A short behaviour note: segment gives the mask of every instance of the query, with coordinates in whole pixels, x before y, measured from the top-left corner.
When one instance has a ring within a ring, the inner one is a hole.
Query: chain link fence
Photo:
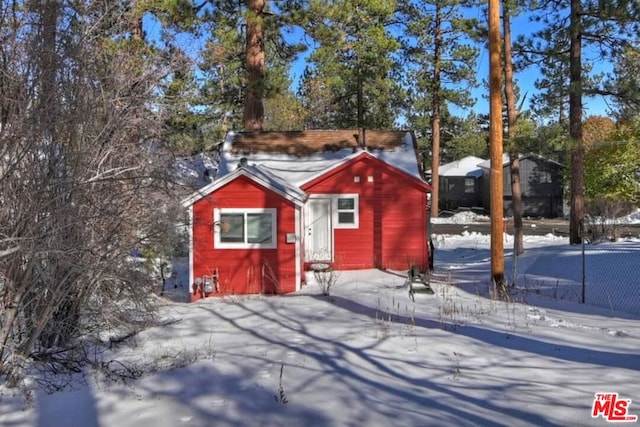
[[[622,311],[635,314],[640,314],[640,242],[630,242],[624,242],[593,244],[585,245],[584,258],[585,273],[584,288],[584,303],[610,309],[614,311]]]
[[[540,254],[533,261],[525,259],[522,268],[523,274],[516,279],[520,289],[530,293],[534,292],[553,299],[574,301],[608,309],[613,312],[621,311],[640,315],[640,242],[625,242],[572,245],[568,250],[565,246],[559,251],[553,246],[533,249]],[[536,275],[526,274],[527,270],[535,271]]]
[[[534,299],[539,297],[561,301],[570,301],[607,309],[612,312],[623,312],[640,315],[640,242],[637,238],[614,242],[591,243],[583,245],[569,245],[566,238],[557,235],[558,243],[541,243],[533,236],[529,242],[525,235],[525,253],[517,259],[514,270],[512,252],[513,236],[505,234],[505,277],[510,286],[510,292],[514,301],[534,303]],[[447,235],[434,235],[435,263],[434,280],[458,284],[471,284],[470,289],[489,287],[487,274],[490,269],[489,235],[467,233],[467,237],[463,236]],[[463,247],[458,247],[458,239],[466,239]]]
[[[518,261],[517,270],[523,272],[516,275],[516,287],[518,292],[532,293],[559,300],[567,300],[608,309],[614,312],[625,312],[640,315],[640,241],[630,241],[608,242],[593,244],[563,246],[559,251],[557,246],[539,247],[532,250],[535,255],[522,258],[522,262]],[[507,267],[512,268],[510,259]]]

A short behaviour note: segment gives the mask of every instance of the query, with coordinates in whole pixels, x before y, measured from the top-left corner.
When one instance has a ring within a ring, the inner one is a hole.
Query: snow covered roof
[[[295,186],[291,185],[270,171],[259,165],[249,165],[247,164],[239,167],[234,171],[223,176],[195,192],[182,201],[182,205],[186,207],[205,197],[214,191],[230,182],[238,176],[245,176],[263,186],[279,194],[283,197],[300,205],[306,200],[307,194]]]
[[[485,160],[477,165],[480,167],[486,169],[490,169],[491,165],[491,163],[490,158],[489,160]],[[503,160],[503,166],[509,163],[509,154],[504,152],[502,156]]]
[[[539,159],[556,165],[562,167],[563,165],[553,160],[549,159],[537,154],[531,153],[525,154],[527,155],[519,154],[519,160],[530,157]],[[485,169],[490,169],[490,160],[486,160],[481,163],[478,166]],[[503,153],[503,166],[509,165],[509,153]]]
[[[468,176],[479,177],[483,175],[483,171],[478,165],[485,161],[485,159],[473,156],[468,156],[458,160],[439,166],[438,176]]]
[[[184,185],[192,185],[197,188],[201,188],[210,183],[212,179],[208,178],[216,175],[218,164],[217,160],[211,155],[205,153],[201,153],[191,157],[177,158],[174,165],[175,173],[174,175],[179,182]]]
[[[249,164],[259,165],[261,170],[269,172],[290,186],[299,187],[335,167],[354,158],[364,150],[358,130],[309,130],[285,132],[229,132],[222,147],[218,177],[222,177],[236,170],[241,160],[245,158]],[[418,179],[422,180],[418,165],[415,139],[411,131],[387,131],[365,130],[364,143],[369,154],[389,164]]]

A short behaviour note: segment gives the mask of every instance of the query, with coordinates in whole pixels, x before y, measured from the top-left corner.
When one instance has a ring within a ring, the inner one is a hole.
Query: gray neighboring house
[[[539,217],[554,218],[563,217],[565,208],[563,193],[564,188],[562,176],[564,168],[562,164],[535,154],[528,154],[519,156],[520,166],[520,175],[522,194],[523,210],[522,215],[526,217]],[[512,205],[511,178],[509,164],[509,156],[505,153],[503,157],[504,212],[506,217],[513,214]],[[489,182],[490,160],[482,161],[478,166],[483,169],[485,177],[482,187],[482,205],[489,211],[490,192]]]
[[[482,193],[483,187],[483,179],[484,171],[478,165],[486,160],[472,155],[461,159],[439,166],[439,206],[440,210],[457,210],[461,208],[483,208],[483,202]]]

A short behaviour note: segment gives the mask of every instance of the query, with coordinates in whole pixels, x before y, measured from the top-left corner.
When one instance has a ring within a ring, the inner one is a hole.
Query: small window
[[[473,178],[465,178],[465,193],[474,193],[475,191],[475,179]]]
[[[214,209],[214,222],[215,226],[214,235],[214,246],[217,248],[237,249],[250,248],[276,248],[276,209]]]
[[[547,171],[540,171],[539,174],[539,182],[542,183],[551,183],[552,181],[552,179],[551,172]]]
[[[337,202],[338,218],[338,224],[355,224],[355,198],[338,198]]]
[[[356,196],[351,196],[345,197],[339,196],[336,203],[337,213],[337,222],[339,226],[356,226],[356,211],[357,201]]]

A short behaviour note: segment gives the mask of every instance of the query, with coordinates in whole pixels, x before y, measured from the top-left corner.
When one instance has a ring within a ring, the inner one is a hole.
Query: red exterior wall
[[[286,293],[296,291],[295,243],[286,243],[286,233],[295,233],[295,205],[278,194],[243,176],[239,176],[228,184],[216,190],[193,204],[193,279],[207,275],[212,275],[217,268],[219,275],[219,294]],[[277,208],[277,249],[216,249],[214,245],[213,208]],[[200,298],[192,292],[192,300]]]
[[[310,194],[336,194],[353,193],[359,195],[359,229],[334,229],[334,265],[336,269],[364,269],[368,268],[407,269],[412,263],[423,269],[428,268],[427,213],[427,203],[426,194],[428,186],[373,157],[364,156],[356,158],[349,166],[304,185],[303,189]],[[360,182],[354,182],[354,176],[360,176]],[[373,183],[368,180],[369,176],[373,176]]]

